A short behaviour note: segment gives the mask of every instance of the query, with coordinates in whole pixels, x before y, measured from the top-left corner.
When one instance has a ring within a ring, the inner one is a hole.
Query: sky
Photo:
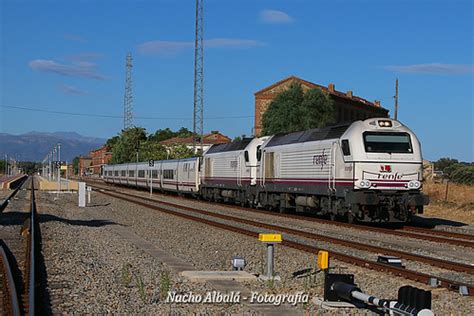
[[[395,78],[399,79],[399,119],[416,133],[421,142],[425,158],[433,160],[446,156],[465,161],[474,161],[473,136],[473,1],[451,0],[356,0],[352,1],[280,0],[204,0],[204,131],[218,130],[231,137],[253,133],[254,92],[291,75],[326,86],[332,82],[339,91],[353,90],[354,94],[372,101],[377,99],[393,114]],[[175,130],[182,126],[192,129],[195,14],[195,0],[126,0],[49,1],[0,0],[0,133],[19,134],[34,130],[43,132],[74,131],[86,136],[107,138],[118,134],[123,126],[123,104],[125,80],[125,58],[128,51],[133,55],[133,125],[145,127],[149,133],[168,127]],[[96,115],[91,116],[51,113],[45,111]]]

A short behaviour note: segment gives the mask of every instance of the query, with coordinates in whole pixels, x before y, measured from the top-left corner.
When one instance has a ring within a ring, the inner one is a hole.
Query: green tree
[[[136,153],[140,151],[141,143],[147,140],[146,132],[144,128],[138,127],[134,127],[122,131],[121,135],[119,135],[119,139],[114,145],[112,151],[112,156],[111,163],[121,163],[132,162],[136,161]]]
[[[113,137],[107,140],[106,144],[108,151],[112,151],[114,147],[120,139],[120,136],[113,136]]]
[[[473,185],[474,183],[474,165],[462,165],[457,168],[451,173],[450,178],[452,181],[457,183]]]
[[[161,129],[157,130],[154,134],[151,134],[148,138],[148,140],[156,142],[160,142],[164,140],[169,139],[173,137],[175,137],[176,133],[174,133],[171,129],[167,128],[163,129]]]
[[[186,138],[186,137],[190,137],[194,134],[191,131],[184,127],[182,127],[175,133],[175,137]]]
[[[78,175],[79,171],[79,162],[80,158],[81,157],[77,156],[75,157],[74,157],[72,162],[73,168],[73,173],[76,175]]]
[[[141,143],[139,156],[141,161],[144,161],[152,159],[155,160],[162,160],[167,159],[167,154],[166,147],[158,143],[153,141],[148,140],[146,141]]]
[[[446,168],[450,167],[455,164],[457,164],[460,162],[456,159],[449,158],[447,157],[443,157],[445,158],[440,158],[438,161],[434,162],[435,169],[438,170],[443,171],[443,173],[446,172]]]
[[[169,159],[181,159],[185,158],[194,157],[195,155],[192,149],[188,148],[186,145],[182,144],[177,144],[167,147],[167,148],[169,155]]]
[[[299,131],[314,128],[323,127],[329,125],[335,121],[335,115],[334,104],[330,96],[319,89],[312,89],[304,92],[299,83],[294,83],[286,90],[277,95],[275,99],[270,104],[262,119],[262,135],[268,135]]]

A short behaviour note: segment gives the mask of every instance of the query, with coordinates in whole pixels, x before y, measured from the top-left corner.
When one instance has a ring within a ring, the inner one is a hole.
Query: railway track
[[[228,215],[221,214],[202,210],[169,202],[162,201],[158,201],[154,199],[138,196],[131,194],[125,193],[121,191],[120,194],[124,194],[130,197],[143,199],[149,202],[156,203],[193,212],[199,214],[218,218],[230,221],[267,229],[283,232],[313,240],[328,242],[365,251],[400,257],[408,260],[412,260],[425,263],[434,266],[459,272],[474,274],[474,266],[425,256],[415,254],[407,252],[370,245],[353,241],[351,241],[349,246],[347,240],[301,230],[294,229],[287,227],[276,225],[261,222]]]
[[[408,237],[421,240],[425,240],[440,243],[445,243],[453,245],[466,247],[470,248],[474,248],[474,235],[425,228],[408,226],[398,229],[392,229],[365,225],[349,224],[344,222],[332,221],[316,217],[293,214],[284,214],[266,210],[238,206],[229,204],[225,204],[225,206],[237,210],[255,213],[262,213],[284,218],[288,218],[335,226],[379,233],[403,237]],[[111,186],[101,181],[93,181],[87,180],[87,182],[99,183],[103,185]],[[211,202],[201,201],[213,205]],[[185,197],[178,197],[184,199],[190,199]]]
[[[238,222],[256,227],[260,227],[285,232],[291,234],[300,236],[311,239],[329,241],[326,236],[306,232],[292,229],[291,228],[268,224],[226,215],[196,209],[189,207],[166,202],[159,201],[132,194],[126,193],[122,191],[118,192],[110,189],[95,186],[103,194],[165,213],[177,216],[227,230],[253,237],[257,237],[259,233],[246,229],[210,220],[205,218],[167,209],[156,205],[157,204],[165,205],[206,216]],[[332,257],[344,262],[379,271],[389,272],[408,279],[424,283],[428,283],[429,280],[434,278],[438,280],[439,285],[449,289],[456,290],[461,286],[466,286],[470,296],[474,296],[474,286],[464,284],[451,280],[415,271],[387,265],[334,251],[330,251]],[[403,252],[397,252],[415,260],[446,268],[473,274],[474,271],[472,266],[436,259]],[[299,242],[288,240],[284,240],[282,244],[290,247],[314,254],[323,249]],[[365,249],[374,252],[382,251],[384,253],[389,253],[392,251],[378,247],[375,249],[368,245],[358,244],[357,247],[371,247]],[[343,243],[348,241],[343,241],[332,237],[332,242]],[[352,247],[353,242],[349,245]]]
[[[4,200],[0,205],[0,213],[7,207],[10,202],[15,196],[27,180],[27,178],[25,178],[12,192],[8,197],[4,199]]]
[[[24,260],[13,260],[6,254],[7,250],[2,247],[9,247],[4,243],[0,244],[0,259],[1,269],[0,296],[0,315],[35,315],[37,308],[37,293],[36,289],[38,281],[37,275],[38,243],[39,237],[35,196],[34,178],[30,178],[30,200],[29,213],[21,229],[21,235],[25,240],[25,256]],[[21,267],[13,268],[12,261],[25,263],[22,270]],[[14,271],[18,271],[19,275],[15,276]],[[23,284],[18,284],[19,280],[23,280]],[[16,289],[24,289],[21,293]]]

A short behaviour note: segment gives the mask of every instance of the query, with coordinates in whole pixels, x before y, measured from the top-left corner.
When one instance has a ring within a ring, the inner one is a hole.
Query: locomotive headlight
[[[417,189],[421,187],[421,182],[416,180],[413,180],[408,183],[409,190],[410,189]]]
[[[362,188],[370,188],[371,186],[371,182],[368,180],[361,180],[360,182],[359,180],[358,186]]]
[[[389,120],[379,120],[378,123],[380,127],[392,127],[392,122]]]

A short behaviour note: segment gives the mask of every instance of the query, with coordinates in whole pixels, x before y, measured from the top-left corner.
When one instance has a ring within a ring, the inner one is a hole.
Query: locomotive
[[[414,214],[423,213],[423,207],[428,204],[428,197],[422,193],[422,159],[420,143],[413,132],[398,121],[386,118],[370,118],[363,121],[297,132],[245,139],[229,143],[212,145],[201,157],[173,160],[156,161],[153,166],[143,163],[133,163],[105,166],[103,176],[104,182],[140,187],[152,187],[157,190],[186,194],[212,201],[233,203],[283,212],[303,212],[326,216],[332,219],[343,218],[350,222],[402,223],[410,221]]]

